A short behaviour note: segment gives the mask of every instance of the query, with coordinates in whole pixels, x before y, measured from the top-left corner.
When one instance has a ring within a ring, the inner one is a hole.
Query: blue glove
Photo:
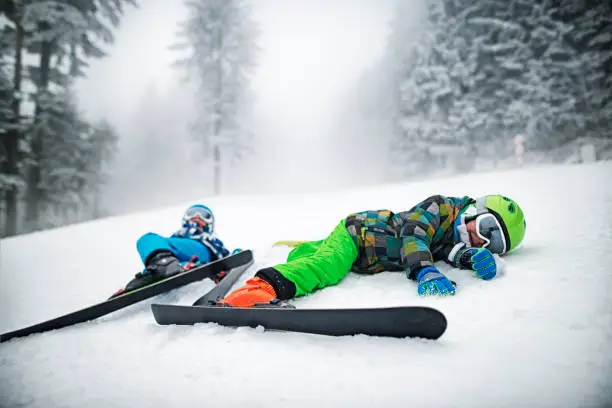
[[[495,260],[491,252],[486,248],[466,248],[458,252],[456,259],[458,259],[457,264],[465,269],[470,269],[475,271],[478,277],[484,280],[488,280],[493,279],[496,275],[496,265]]]
[[[418,290],[418,294],[422,296],[434,295],[438,294],[443,296],[455,294],[455,288],[451,281],[436,268],[431,266],[422,269],[417,276]]]

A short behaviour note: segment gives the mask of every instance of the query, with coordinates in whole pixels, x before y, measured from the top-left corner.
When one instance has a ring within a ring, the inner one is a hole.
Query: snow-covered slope
[[[485,282],[440,263],[440,268],[460,284],[455,298],[419,298],[415,286],[400,273],[384,273],[374,276],[350,275],[338,285],[294,301],[298,307],[378,306],[423,304],[438,308],[448,316],[449,328],[441,340],[330,337],[201,324],[192,327],[157,326],[149,310],[150,300],[91,322],[0,344],[0,407],[9,407],[281,407],[409,407],[596,407],[612,405],[612,276],[610,272],[612,237],[612,162],[470,175],[417,183],[381,186],[314,195],[227,196],[203,200],[216,211],[218,233],[229,247],[253,248],[256,262],[251,271],[283,261],[289,249],[270,247],[275,240],[323,238],[349,212],[380,207],[400,211],[433,194],[476,196],[499,192],[517,199],[527,215],[528,232],[522,248],[504,258],[505,272],[496,280]],[[0,241],[0,331],[6,332],[103,300],[141,268],[134,241],[144,232],[172,233],[187,203],[172,208],[97,221]],[[212,287],[212,282],[201,282],[158,297],[154,301],[188,304]]]

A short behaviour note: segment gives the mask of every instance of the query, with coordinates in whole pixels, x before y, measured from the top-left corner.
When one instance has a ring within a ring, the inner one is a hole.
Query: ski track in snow
[[[440,309],[448,317],[449,328],[440,340],[392,339],[361,336],[332,337],[203,324],[192,326],[158,326],[148,307],[152,302],[189,304],[214,286],[210,280],[200,281],[90,322],[0,344],[0,407],[211,407],[264,407],[288,405],[298,407],[612,407],[612,280],[610,272],[612,236],[612,162],[587,165],[543,167],[341,191],[330,194],[225,196],[202,200],[215,210],[219,237],[230,247],[253,248],[256,261],[238,283],[244,282],[259,268],[282,262],[290,249],[270,246],[277,239],[317,239],[325,237],[341,219],[353,211],[380,208],[403,211],[432,194],[476,196],[499,192],[517,199],[527,215],[528,231],[522,248],[502,258],[505,271],[489,283],[442,263],[437,266],[459,285],[457,295],[451,298],[419,298],[414,284],[401,273],[384,272],[373,277],[350,274],[338,285],[293,301],[302,308],[426,305]],[[170,208],[105,219],[0,241],[0,331],[5,332],[45,320],[104,299],[141,268],[135,248],[135,239],[149,230],[169,235],[176,227],[186,204]]]

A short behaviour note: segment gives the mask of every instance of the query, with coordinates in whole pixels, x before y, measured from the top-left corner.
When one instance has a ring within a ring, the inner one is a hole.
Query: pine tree
[[[532,11],[522,19],[521,23],[529,28],[529,39],[528,43],[532,56],[529,72],[531,79],[528,83],[537,83],[526,99],[531,112],[530,122],[527,131],[528,141],[534,150],[545,151],[558,146],[574,137],[579,131],[583,117],[576,108],[575,84],[583,74],[578,53],[565,39],[566,34],[571,30],[571,25],[555,18],[554,12],[555,8],[550,6],[550,2],[537,2],[532,5]]]
[[[78,164],[82,150],[80,143],[82,135],[87,132],[87,125],[79,118],[70,93],[46,93],[39,96],[37,119],[29,130],[28,138],[39,143],[31,153],[31,159],[39,177],[36,182],[38,196],[35,202],[36,216],[42,218],[40,222],[30,228],[48,228],[59,225],[72,213],[76,211],[79,203],[78,191],[80,182]]]
[[[64,2],[48,1],[34,1],[25,8],[23,22],[25,30],[32,34],[28,37],[27,46],[28,52],[38,55],[38,64],[29,66],[29,76],[37,89],[34,96],[35,108],[32,130],[27,134],[30,148],[29,166],[27,175],[28,187],[26,203],[26,224],[30,230],[38,228],[40,211],[47,206],[46,200],[53,200],[54,196],[45,191],[42,171],[46,166],[40,161],[49,155],[45,150],[51,146],[44,140],[53,138],[54,129],[49,118],[60,120],[62,108],[66,115],[62,120],[73,121],[73,128],[84,131],[82,120],[73,111],[70,101],[64,97],[69,94],[68,89],[74,78],[84,75],[83,67],[87,58],[101,58],[106,54],[96,45],[96,41],[108,44],[113,43],[112,29],[118,25],[120,17],[123,12],[123,4],[135,4],[134,0],[108,0],[104,1],[82,0],[72,0]],[[49,101],[64,101],[60,106],[53,106]]]
[[[390,48],[398,57],[398,123],[397,153],[410,165],[416,167],[423,162],[444,164],[454,151],[469,159],[485,158],[489,161],[502,158],[511,153],[511,138],[518,133],[526,134],[529,148],[543,153],[584,135],[610,135],[609,120],[612,115],[612,15],[610,2],[569,0],[563,2],[546,0],[442,0],[429,2],[428,24],[420,24],[423,34],[416,45],[411,42],[405,49],[398,45],[407,29],[396,22]],[[464,161],[458,169],[468,169],[470,165]],[[446,157],[441,147],[448,147]]]
[[[475,3],[470,0],[450,0],[464,16],[463,24],[459,33],[468,45],[467,54],[477,61],[476,70],[472,72],[472,85],[467,92],[477,103],[477,111],[486,113],[484,133],[477,137],[482,145],[492,147],[492,154],[499,157],[507,153],[509,136],[519,133],[526,133],[530,147],[543,152],[560,145],[584,133],[590,112],[598,112],[602,109],[581,109],[585,102],[598,99],[589,95],[589,91],[600,91],[604,84],[601,66],[603,53],[598,50],[589,53],[586,45],[577,46],[570,41],[579,33],[586,33],[605,43],[606,33],[595,34],[604,24],[605,17],[598,18],[582,9],[585,3],[576,1],[563,2],[516,0],[485,0]],[[597,12],[602,16],[609,16],[602,2]],[[574,9],[574,13],[570,18],[568,11]],[[586,17],[581,23],[580,16]]]
[[[0,155],[1,165],[6,163],[6,158],[7,152],[4,143],[7,138],[7,135],[12,123],[12,115],[11,102],[13,98],[13,92],[10,77],[9,63],[10,43],[6,40],[9,38],[3,35],[0,40],[0,137],[2,141],[2,149]],[[0,190],[4,191],[6,189],[4,184],[0,183]]]
[[[30,41],[31,52],[42,53],[45,47],[51,47],[55,62],[51,70],[65,69],[64,73],[55,71],[51,76],[52,81],[61,83],[63,77],[67,74],[73,78],[85,76],[86,60],[93,58],[102,58],[107,55],[102,46],[112,45],[114,41],[114,29],[118,28],[126,5],[138,7],[137,0],[72,0],[54,1],[36,0],[30,2],[26,8],[25,16],[27,28],[34,34]]]
[[[569,123],[571,97],[567,86],[568,80],[577,70],[561,61],[571,60],[572,50],[563,43],[562,36],[567,27],[551,18],[551,12],[528,0],[447,0],[446,5],[452,14],[448,35],[459,40],[454,49],[460,54],[463,67],[462,74],[452,78],[459,86],[461,96],[456,99],[450,119],[454,124],[453,128],[459,137],[468,139],[471,146],[469,152],[475,157],[481,156],[490,159],[502,158],[509,153],[511,136],[526,132],[534,140],[542,140],[554,134],[553,126],[554,120],[563,120]],[[558,59],[563,54],[564,58]]]
[[[0,223],[3,227],[0,230],[0,238],[6,234],[4,226],[7,225],[6,210],[6,201],[5,194],[12,186],[12,178],[10,174],[8,163],[8,147],[9,131],[12,124],[12,115],[11,102],[13,95],[11,82],[7,65],[8,44],[0,40],[0,142]]]
[[[612,6],[609,2],[601,0],[570,0],[555,4],[551,9],[552,16],[570,28],[564,33],[564,40],[575,52],[575,58],[572,62],[579,74],[575,76],[572,84],[575,101],[574,109],[581,115],[582,119],[574,137],[588,136],[612,138],[609,124],[612,117]],[[567,135],[568,139],[573,135]]]
[[[449,120],[454,123],[453,129],[467,142],[469,154],[474,158],[482,156],[492,159],[498,158],[504,155],[509,135],[518,132],[513,128],[525,119],[519,116],[525,112],[520,102],[520,89],[523,84],[526,65],[530,57],[527,44],[523,41],[526,35],[525,29],[513,19],[516,10],[521,9],[523,0],[485,0],[481,1],[465,0],[446,1],[447,10],[451,13],[452,30],[448,30],[448,35],[455,39],[453,48],[462,67],[453,78],[460,91]]]
[[[6,18],[9,24],[4,24],[0,31],[2,42],[3,69],[7,69],[10,74],[10,92],[8,92],[6,101],[10,104],[10,112],[7,117],[10,126],[4,128],[5,132],[2,137],[2,144],[5,155],[2,167],[2,173],[6,188],[3,195],[3,213],[6,227],[4,233],[7,237],[16,234],[19,226],[18,219],[18,208],[19,196],[24,184],[21,170],[23,166],[22,139],[23,122],[21,112],[23,65],[23,52],[25,37],[25,31],[23,27],[23,9],[12,1],[5,1],[0,4],[1,16]]]
[[[78,168],[80,176],[79,191],[81,196],[81,200],[87,203],[85,207],[87,210],[81,218],[88,219],[90,218],[95,219],[106,215],[103,205],[102,189],[109,181],[111,172],[110,170],[118,150],[117,146],[119,138],[116,128],[109,122],[105,119],[102,119],[89,128],[89,132],[85,134],[86,137],[81,136],[81,151],[79,156],[80,160]]]
[[[447,165],[458,156],[464,154],[469,141],[462,139],[461,128],[465,122],[452,121],[453,110],[461,91],[458,77],[465,68],[455,48],[456,38],[448,34],[450,20],[442,2],[435,1],[429,3],[427,24],[422,26],[423,32],[419,37],[417,42],[408,45],[408,51],[399,51],[402,56],[397,108],[397,121],[398,137],[394,144],[398,148],[396,153],[404,163],[406,175],[411,176],[422,167],[423,163],[428,163],[432,171]]]
[[[178,34],[182,41],[171,48],[178,50],[185,50],[187,55],[177,60],[175,66],[186,73],[185,79],[195,84],[198,114],[191,130],[202,147],[203,154],[213,158],[214,190],[217,195],[221,192],[221,177],[222,149],[232,156],[238,155],[248,149],[248,137],[250,133],[242,126],[241,115],[248,100],[244,98],[248,93],[248,81],[255,63],[257,29],[251,18],[251,9],[242,0],[190,0],[185,2],[189,11],[188,19],[182,24]]]
[[[84,120],[77,107],[73,93],[69,90],[54,94],[47,93],[45,98],[40,100],[41,112],[38,119],[30,129],[30,138],[42,141],[33,160],[39,168],[41,177],[38,182],[40,197],[37,208],[41,220],[37,228],[47,228],[93,218],[102,215],[100,204],[100,196],[101,186],[106,182],[108,167],[116,151],[117,133],[107,121],[103,120],[93,126]],[[35,134],[41,132],[42,136]]]

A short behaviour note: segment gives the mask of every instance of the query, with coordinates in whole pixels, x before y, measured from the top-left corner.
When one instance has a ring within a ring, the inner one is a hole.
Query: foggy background
[[[158,0],[29,0],[0,2],[0,195],[1,236],[8,236],[118,214],[203,199],[208,196],[277,193],[322,192],[375,184],[432,179],[446,175],[553,164],[570,164],[612,159],[612,8],[607,1],[483,0],[201,0],[189,2]]]
[[[224,179],[224,193],[325,191],[356,180],[350,175],[358,170],[359,163],[351,163],[340,140],[350,142],[352,135],[341,135],[333,126],[345,93],[355,86],[361,74],[382,57],[394,4],[392,0],[258,0],[253,2],[253,18],[261,27],[260,52],[251,85],[255,97],[251,130],[254,135],[252,156],[239,163],[231,164],[231,174]],[[202,197],[212,193],[210,184],[197,181],[211,169],[189,162],[189,154],[198,155],[189,139],[187,121],[195,103],[179,80],[180,74],[170,67],[177,54],[168,49],[180,21],[186,17],[183,3],[163,0],[145,0],[139,9],[128,8],[108,58],[91,63],[88,78],[79,81],[76,89],[82,108],[92,117],[106,117],[118,127],[121,148],[113,178],[107,188],[106,206],[113,212],[148,208]],[[153,137],[166,140],[165,148],[158,150],[145,142]],[[156,172],[153,167],[163,165],[164,171]]]

